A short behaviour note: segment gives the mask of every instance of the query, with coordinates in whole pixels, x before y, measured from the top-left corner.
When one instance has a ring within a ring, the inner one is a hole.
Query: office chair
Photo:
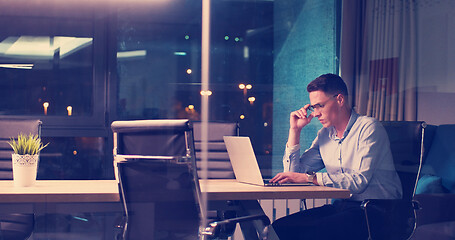
[[[41,120],[15,119],[0,119],[0,180],[12,180],[13,178],[11,153],[12,155],[13,151],[7,142],[12,138],[16,138],[20,133],[27,134],[38,134],[40,137],[41,131]],[[35,221],[34,214],[13,213],[15,214],[0,214],[0,240],[20,240],[29,238],[33,231]]]
[[[207,179],[234,179],[235,177],[224,142],[223,136],[239,136],[239,127],[238,123],[228,122],[207,122],[207,129],[208,133],[207,140]],[[194,139],[198,172],[199,176],[203,176],[201,171],[202,167],[201,157],[202,143],[202,138],[201,134],[202,126],[202,122],[193,122],[194,132]]]
[[[361,206],[365,212],[367,227],[368,227],[369,239],[385,239],[389,240],[396,239],[407,239],[412,236],[416,226],[416,211],[419,207],[418,203],[412,199],[414,195],[421,168],[426,145],[429,144],[425,141],[425,133],[426,123],[415,121],[411,122],[403,121],[387,121],[382,123],[388,135],[395,168],[401,181],[403,193],[402,199],[368,199],[364,201]]]
[[[191,152],[190,146],[193,146],[192,138],[192,127],[189,121],[185,119],[174,120],[143,120],[121,121],[114,121],[111,125],[113,133],[114,149],[113,147],[114,165],[114,169],[117,169],[117,162],[129,159],[173,159],[177,156],[184,158],[189,158],[195,152]],[[115,178],[119,175],[116,173]]]
[[[126,239],[158,239],[197,239],[199,227],[199,207],[196,196],[194,195],[196,183],[193,176],[190,162],[182,162],[165,159],[143,160],[134,160],[130,159],[118,163],[119,177],[122,197],[126,211],[128,236]]]
[[[223,136],[239,136],[239,127],[238,123],[232,122],[207,122],[207,164],[205,168],[206,171],[203,172],[202,159],[202,122],[193,122],[196,159],[198,174],[200,178],[213,179],[234,179],[235,177],[226,147],[224,141]],[[235,201],[226,201],[224,209],[213,211],[207,211],[207,215],[208,221],[222,221],[231,218],[237,217],[237,212],[238,206]],[[235,230],[235,224],[225,224],[219,234],[225,238],[232,236]]]
[[[119,189],[125,214],[125,221],[122,227],[121,239],[209,239],[217,237],[221,226],[228,223],[260,219],[266,227],[270,224],[269,220],[265,215],[249,216],[237,219],[230,219],[223,222],[213,223],[208,226],[201,226],[202,221],[206,216],[204,209],[205,203],[201,202],[201,194],[197,174],[193,137],[193,129],[191,123],[186,120],[154,120],[120,121],[113,122],[111,126],[114,134],[114,159],[116,163],[119,185]]]

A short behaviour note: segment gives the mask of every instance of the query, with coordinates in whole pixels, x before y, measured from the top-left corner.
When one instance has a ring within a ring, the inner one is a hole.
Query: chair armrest
[[[446,193],[448,194],[419,194],[415,195],[414,199],[419,202],[421,206],[421,210],[417,211],[417,226],[434,223],[440,222],[455,221],[455,194]]]
[[[415,210],[419,208],[418,203],[413,201],[398,199],[368,199],[363,201],[360,207],[364,210],[369,234],[372,239],[407,239],[413,232],[415,228]]]
[[[261,221],[264,227],[264,231],[267,231],[269,224],[270,226],[270,221],[268,217],[265,215],[253,215],[249,216],[246,216],[227,219],[220,221],[213,222],[208,224],[209,226],[204,229],[201,233],[205,238],[203,239],[212,239],[217,238],[219,234],[221,229],[223,226],[235,224],[248,221],[259,220]],[[260,235],[264,234],[268,234],[265,232],[263,233],[259,233]]]
[[[402,207],[408,208],[411,210],[417,210],[421,208],[420,203],[417,201],[412,201],[400,199],[367,199],[361,202],[361,208],[365,210],[368,207],[382,209],[383,212],[388,211],[392,211],[396,209],[397,208],[404,208]]]

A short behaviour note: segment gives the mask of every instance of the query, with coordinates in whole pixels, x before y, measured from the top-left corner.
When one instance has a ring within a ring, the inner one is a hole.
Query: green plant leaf
[[[41,150],[45,148],[49,143],[48,142],[45,146],[41,141],[41,140],[38,135],[30,134],[27,136],[21,133],[18,136],[16,141],[14,138],[10,138],[10,142],[9,140],[8,143],[12,148],[15,153],[21,155],[27,155],[25,154],[34,155],[39,154]]]

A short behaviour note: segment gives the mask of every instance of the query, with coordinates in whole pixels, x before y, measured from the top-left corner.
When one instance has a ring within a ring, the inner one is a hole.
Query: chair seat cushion
[[[440,177],[431,175],[423,175],[419,180],[416,189],[416,194],[433,193],[447,193],[448,191],[442,184],[442,180]]]
[[[420,226],[416,229],[412,238],[410,239],[417,240],[437,239],[440,240],[451,240],[455,239],[455,221],[451,221],[453,222],[443,222],[431,224],[428,224]]]
[[[455,133],[455,124],[449,124],[445,125],[439,125],[436,131],[436,133],[433,139],[432,144],[422,170],[422,174],[429,174],[441,177],[442,185],[452,193],[455,193],[455,174],[452,173],[455,169],[455,151],[453,151],[455,148],[455,141],[453,141],[453,136]]]

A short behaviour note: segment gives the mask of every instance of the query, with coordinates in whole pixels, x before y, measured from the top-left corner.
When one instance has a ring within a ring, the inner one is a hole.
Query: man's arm
[[[307,109],[308,109],[310,105],[308,104],[298,110],[291,112],[290,117],[290,126],[288,139],[287,146],[290,147],[297,145],[300,143],[300,136],[302,128],[306,126],[312,120],[313,116],[312,114],[307,115]]]
[[[308,104],[298,110],[291,112],[290,117],[290,127],[289,131],[288,140],[286,144],[285,153],[283,158],[283,162],[284,172],[288,172],[291,171],[296,172],[300,172],[299,168],[300,156],[300,136],[302,128],[306,126],[310,122],[313,117],[311,114],[307,118],[307,110],[310,105]]]
[[[294,148],[286,147],[285,154],[283,158],[284,172],[278,174],[272,181],[280,181],[280,183],[289,182],[308,182],[308,176],[298,175],[300,174],[307,175],[304,173],[311,171],[317,171],[323,168],[324,166],[319,150],[319,146],[318,137],[316,137],[312,144],[310,148],[305,151],[301,157],[300,154],[300,146],[298,145]],[[319,185],[316,178],[312,182]]]
[[[284,162],[284,172],[277,174],[273,179],[272,177],[271,182],[277,182],[281,183],[290,182],[300,183],[304,182],[308,182],[308,175],[304,173],[295,172],[295,167],[292,167],[292,165],[298,164],[299,159],[300,139],[301,130],[312,120],[313,116],[312,114],[307,115],[307,110],[310,105],[308,104],[298,110],[291,112],[290,117],[290,126],[288,140],[286,146],[286,150]]]

